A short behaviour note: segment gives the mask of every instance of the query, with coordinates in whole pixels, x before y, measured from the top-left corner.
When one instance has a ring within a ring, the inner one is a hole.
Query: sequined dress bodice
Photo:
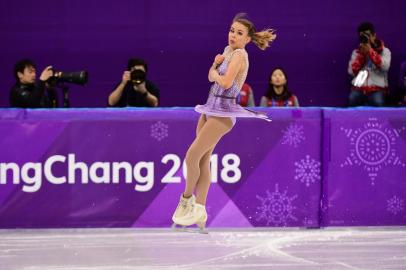
[[[248,117],[261,118],[268,121],[271,121],[265,114],[252,111],[244,108],[236,103],[236,99],[246,79],[249,65],[248,56],[247,52],[243,49],[238,49],[232,50],[228,45],[224,51],[223,55],[225,58],[221,65],[217,69],[217,70],[221,76],[225,75],[231,61],[234,56],[242,57],[243,59],[242,66],[240,70],[237,74],[230,88],[226,89],[222,87],[216,82],[212,84],[206,104],[202,105],[196,105],[195,110],[202,114],[223,117]]]

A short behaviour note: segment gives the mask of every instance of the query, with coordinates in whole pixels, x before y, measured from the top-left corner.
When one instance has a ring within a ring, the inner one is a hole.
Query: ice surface
[[[391,228],[385,227],[375,227],[373,228],[333,228],[316,230],[294,229],[240,230],[211,230],[209,235],[173,231],[169,229],[74,229],[30,230],[0,230],[0,270],[50,270],[143,269],[280,269],[369,269],[406,269],[406,228],[402,227]]]

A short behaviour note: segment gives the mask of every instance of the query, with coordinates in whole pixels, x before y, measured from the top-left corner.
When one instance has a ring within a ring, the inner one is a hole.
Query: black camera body
[[[86,84],[88,80],[88,72],[86,71],[67,72],[57,71],[53,70],[53,75],[49,80],[50,83],[66,82],[75,84],[82,85],[82,86]]]
[[[366,33],[361,32],[359,36],[360,43],[364,44],[368,44],[370,41],[370,35]]]
[[[131,82],[132,80],[133,84],[138,85],[144,82],[145,82],[146,78],[146,73],[142,70],[136,69],[131,72]]]

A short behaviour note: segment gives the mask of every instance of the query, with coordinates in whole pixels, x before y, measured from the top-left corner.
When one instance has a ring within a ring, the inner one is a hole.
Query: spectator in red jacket
[[[351,92],[349,98],[349,106],[360,106],[364,105],[375,106],[385,106],[385,95],[388,90],[388,72],[391,60],[391,53],[389,49],[384,46],[384,42],[380,39],[378,39],[374,27],[372,23],[367,22],[359,25],[357,31],[359,38],[359,47],[353,50],[351,58],[348,65],[348,73],[353,76]]]

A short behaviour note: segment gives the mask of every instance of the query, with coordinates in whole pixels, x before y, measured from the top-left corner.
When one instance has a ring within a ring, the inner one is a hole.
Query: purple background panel
[[[84,69],[89,71],[89,81],[86,87],[71,85],[71,107],[106,107],[108,95],[119,81],[130,57],[144,57],[149,63],[149,76],[161,89],[161,106],[192,106],[205,101],[208,91],[207,72],[216,54],[221,53],[226,45],[230,22],[236,13],[246,11],[259,29],[270,27],[277,30],[278,38],[265,53],[252,45],[247,46],[250,58],[250,68],[247,81],[254,88],[256,105],[266,90],[269,73],[274,67],[281,66],[286,70],[291,90],[297,95],[302,106],[343,106],[347,104],[350,79],[347,73],[347,66],[352,50],[358,43],[356,28],[362,21],[369,20],[375,24],[378,36],[382,38],[392,53],[390,77],[392,91],[398,80],[400,63],[406,59],[404,27],[406,23],[406,2],[401,0],[379,1],[362,0],[358,1],[255,1],[192,1],[176,0],[172,1],[154,0],[89,1],[67,0],[54,1],[50,0],[36,1],[0,1],[0,28],[2,40],[0,44],[0,107],[9,107],[8,92],[14,81],[12,70],[16,61],[24,57],[32,58],[38,64],[38,74],[50,63],[58,70],[69,71]]]

